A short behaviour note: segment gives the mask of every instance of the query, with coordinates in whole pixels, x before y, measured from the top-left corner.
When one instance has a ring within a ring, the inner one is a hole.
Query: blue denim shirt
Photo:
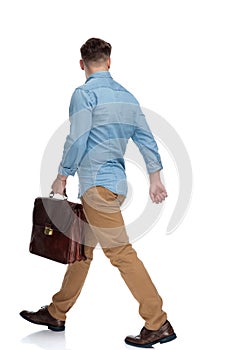
[[[138,102],[133,95],[113,79],[108,71],[100,71],[93,74],[86,80],[85,84],[77,88],[74,92],[71,99],[69,111],[70,121],[70,132],[66,139],[64,147],[63,156],[58,170],[59,174],[67,176],[74,175],[77,171],[79,179],[79,198],[89,188],[93,186],[103,186],[115,193],[127,195],[127,184],[125,171],[124,154],[126,150],[127,143],[130,138],[136,143],[144,159],[148,173],[155,172],[162,169],[162,165],[157,145],[142,112]]]

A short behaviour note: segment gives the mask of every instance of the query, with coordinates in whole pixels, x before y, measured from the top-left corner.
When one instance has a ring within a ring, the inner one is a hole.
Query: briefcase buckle
[[[51,226],[45,226],[44,233],[45,235],[49,235],[49,236],[53,235],[53,228],[52,230]]]

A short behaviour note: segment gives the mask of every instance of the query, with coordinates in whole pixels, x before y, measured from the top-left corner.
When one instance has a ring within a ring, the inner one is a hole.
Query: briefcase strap
[[[68,198],[68,196],[66,192],[66,189],[64,189],[63,195],[62,195],[64,200],[67,200]],[[49,198],[53,198],[55,194],[54,191],[51,191],[49,195]]]

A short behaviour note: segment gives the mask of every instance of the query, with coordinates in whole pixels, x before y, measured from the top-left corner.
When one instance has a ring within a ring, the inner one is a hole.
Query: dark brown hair
[[[105,61],[110,57],[111,53],[111,44],[108,43],[101,39],[95,38],[89,38],[82,46],[80,50],[81,52],[81,56],[86,65],[90,62],[97,63]]]

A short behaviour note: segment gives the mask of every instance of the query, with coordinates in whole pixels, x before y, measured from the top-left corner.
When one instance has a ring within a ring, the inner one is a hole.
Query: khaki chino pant
[[[90,226],[86,227],[85,238],[85,253],[88,259],[84,261],[78,261],[68,265],[60,291],[53,296],[52,301],[48,308],[49,312],[54,318],[65,321],[66,319],[66,314],[75,303],[81,291],[87,275],[93,256],[93,251],[97,243],[100,243],[104,253],[113,265],[118,268],[121,275],[132,294],[139,303],[139,314],[145,321],[145,327],[150,330],[157,330],[164,324],[167,318],[166,314],[162,309],[162,300],[157,291],[147,271],[129,242],[121,212],[120,207],[126,196],[116,194],[104,187],[100,186],[96,186],[89,189],[85,192],[81,199],[86,217]]]

